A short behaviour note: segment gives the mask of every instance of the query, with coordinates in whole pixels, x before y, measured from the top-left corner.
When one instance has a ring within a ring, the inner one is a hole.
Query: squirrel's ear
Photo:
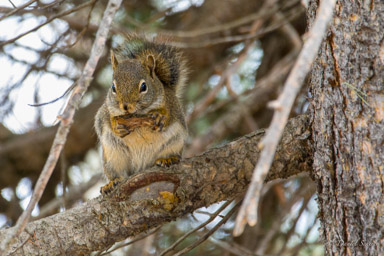
[[[148,55],[147,58],[146,64],[149,70],[150,74],[150,75],[153,79],[153,76],[155,68],[155,59],[153,55]]]
[[[110,52],[111,57],[111,61],[113,70],[115,70],[117,68],[118,62],[112,49]]]

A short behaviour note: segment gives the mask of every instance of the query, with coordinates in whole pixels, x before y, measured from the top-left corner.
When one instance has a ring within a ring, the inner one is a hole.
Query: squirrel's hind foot
[[[121,179],[119,178],[115,178],[117,179],[112,180],[107,184],[100,188],[100,192],[102,195],[106,195],[113,191],[116,187],[121,181]]]
[[[180,162],[180,156],[171,156],[167,158],[161,158],[156,160],[155,164],[158,166],[163,167],[168,167],[174,164],[176,164]]]

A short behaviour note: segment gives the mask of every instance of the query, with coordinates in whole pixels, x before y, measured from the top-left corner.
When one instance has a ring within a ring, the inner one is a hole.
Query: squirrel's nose
[[[136,111],[135,106],[134,108],[133,104],[123,103],[123,110],[131,114],[135,113]]]

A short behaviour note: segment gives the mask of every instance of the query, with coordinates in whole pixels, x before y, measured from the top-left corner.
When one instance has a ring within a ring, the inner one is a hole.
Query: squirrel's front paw
[[[167,158],[161,158],[157,160],[156,160],[155,164],[158,166],[165,167],[169,167],[171,165],[176,164],[180,162],[180,156],[171,156]]]
[[[153,130],[160,131],[162,131],[166,124],[167,120],[167,116],[159,113],[160,112],[154,112],[150,113],[150,115],[151,119],[152,118],[154,122],[153,123]]]
[[[134,129],[132,128],[130,128],[122,124],[117,124],[115,128],[113,129],[116,135],[117,135],[122,138],[123,138],[131,133]]]
[[[137,129],[142,127],[151,126],[152,126],[154,122],[153,121],[151,116],[138,116],[126,115],[124,116],[119,116],[113,117],[111,124],[112,127],[115,134],[122,138],[128,135],[133,132]]]
[[[111,181],[107,184],[100,188],[100,193],[103,195],[105,195],[113,191],[116,187],[121,181],[121,179],[119,178],[117,178]]]

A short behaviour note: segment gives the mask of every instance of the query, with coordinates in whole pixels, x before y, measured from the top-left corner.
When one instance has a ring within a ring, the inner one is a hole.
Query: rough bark
[[[18,239],[18,243],[13,245],[11,255],[84,255],[96,250],[104,250],[116,242],[145,231],[191,212],[198,208],[235,197],[240,194],[244,193],[251,177],[259,152],[257,145],[260,139],[264,134],[264,130],[260,130],[239,139],[224,146],[210,150],[199,156],[184,160],[179,164],[171,167],[167,172],[177,175],[180,182],[175,194],[178,199],[177,203],[173,202],[174,209],[170,211],[163,201],[154,199],[132,201],[132,198],[118,203],[110,197],[98,197],[70,210],[28,224],[26,230]],[[311,147],[308,143],[310,125],[307,116],[300,116],[290,120],[276,154],[274,163],[267,179],[286,178],[300,172],[309,172],[312,164],[311,157]],[[4,239],[11,229],[0,231],[0,240]],[[149,170],[155,172],[161,170],[156,167]]]
[[[318,196],[324,243],[328,255],[384,255],[384,196],[384,93],[384,42],[384,2],[379,0],[373,1],[348,1],[340,0],[337,5],[334,20],[329,30],[327,39],[323,42],[320,54],[316,63],[313,67],[311,82],[312,103],[311,114],[313,121],[314,162],[313,172],[318,182]],[[313,19],[316,8],[316,1],[312,1],[309,10],[309,18]]]

